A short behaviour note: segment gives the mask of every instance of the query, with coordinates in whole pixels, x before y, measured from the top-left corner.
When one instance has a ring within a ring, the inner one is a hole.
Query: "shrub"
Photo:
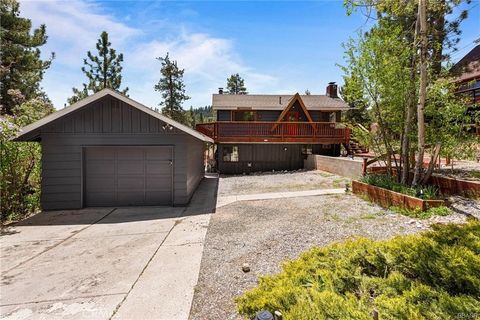
[[[463,225],[435,225],[432,231],[418,235],[398,236],[389,240],[375,241],[362,238],[334,244],[322,248],[316,247],[303,254],[296,260],[283,264],[282,272],[276,275],[260,277],[257,287],[245,293],[236,300],[240,314],[251,318],[259,310],[281,311],[286,319],[371,319],[373,310],[377,311],[380,319],[452,319],[467,314],[480,314],[480,222],[476,221]]]
[[[16,136],[19,128],[6,118],[0,120],[0,172],[1,202],[0,206],[1,212],[1,221],[15,220],[39,209],[40,175],[40,147],[38,143],[14,142],[9,140]]]
[[[408,186],[402,184],[395,181],[393,177],[387,175],[377,174],[368,174],[360,179],[360,181],[371,185],[383,188],[407,195],[416,197],[428,200],[434,199],[438,199],[438,188],[434,186],[419,186],[415,188]]]
[[[442,216],[446,216],[452,214],[452,210],[447,207],[443,206],[438,206],[440,207],[432,207],[425,211],[423,211],[419,208],[412,210],[412,209],[396,207],[391,207],[390,209],[395,212],[400,214],[414,218],[425,219],[427,219],[435,215]]]
[[[47,114],[52,112],[53,108],[49,102],[40,98],[30,100],[21,104],[13,110],[16,115],[12,116],[7,115],[0,117],[0,200],[1,222],[20,219],[40,209],[40,170],[41,148],[39,143],[31,142],[15,142],[10,139],[16,137],[21,127],[41,118]]]

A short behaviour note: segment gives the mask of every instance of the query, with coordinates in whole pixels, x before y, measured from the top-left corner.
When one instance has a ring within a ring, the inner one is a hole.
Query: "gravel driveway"
[[[218,196],[233,195],[237,195],[263,193],[289,191],[294,191],[320,189],[345,188],[345,184],[350,182],[349,178],[339,176],[323,171],[313,171],[297,170],[299,171],[279,172],[272,172],[252,174],[253,175],[224,176],[220,176]]]
[[[257,276],[279,272],[281,261],[296,258],[302,252],[316,245],[322,246],[352,237],[363,236],[375,239],[388,238],[394,235],[414,233],[425,229],[434,222],[464,221],[464,216],[457,214],[446,217],[434,217],[428,220],[416,220],[389,212],[351,195],[331,195],[269,200],[245,201],[238,202],[219,208],[211,218],[204,251],[199,278],[189,319],[242,319],[236,312],[234,297],[240,295],[244,290],[256,286]],[[303,172],[297,176],[304,177],[316,177],[320,180],[323,175]],[[248,263],[252,269],[248,274],[241,271],[243,263]],[[262,178],[253,177],[251,185],[260,186]],[[230,190],[241,184],[250,183],[240,178],[240,184],[230,184]],[[221,178],[220,186],[227,184]]]

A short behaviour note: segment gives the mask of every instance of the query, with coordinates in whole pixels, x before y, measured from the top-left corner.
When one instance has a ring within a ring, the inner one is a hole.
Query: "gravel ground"
[[[451,209],[458,213],[463,213],[461,214],[472,216],[475,218],[480,220],[480,199],[472,199],[459,196],[452,196],[447,200],[449,200]]]
[[[263,193],[287,191],[294,191],[318,189],[344,188],[346,183],[350,183],[350,179],[322,171],[312,171],[298,170],[299,171],[257,173],[251,175],[221,176],[219,183],[219,196]]]
[[[462,179],[469,180],[480,181],[480,163],[473,161],[454,161],[453,171],[450,166],[444,166],[440,169],[435,170],[435,174],[443,175],[445,176]]]
[[[211,219],[204,250],[199,278],[189,319],[213,320],[242,319],[235,311],[234,297],[240,295],[244,290],[256,286],[257,276],[280,272],[280,262],[298,257],[300,253],[316,245],[323,246],[336,241],[341,241],[348,238],[361,236],[377,239],[389,238],[395,235],[415,233],[427,229],[432,223],[465,222],[465,216],[457,213],[446,217],[437,216],[427,220],[419,220],[395,214],[351,195],[331,195],[269,200],[247,201],[237,202],[218,209]],[[241,271],[243,263],[248,263],[252,269],[248,274]],[[252,185],[262,185],[261,180],[253,178],[257,181]],[[305,178],[312,174],[301,173]]]

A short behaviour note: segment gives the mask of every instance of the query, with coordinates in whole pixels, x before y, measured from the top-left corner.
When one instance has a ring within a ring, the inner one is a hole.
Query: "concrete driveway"
[[[215,207],[217,181],[205,178],[188,207],[94,208],[72,211],[59,211],[42,213],[20,224],[4,230],[1,237],[1,287],[0,316],[7,319],[188,319],[195,285],[197,281],[205,236],[211,214]]]

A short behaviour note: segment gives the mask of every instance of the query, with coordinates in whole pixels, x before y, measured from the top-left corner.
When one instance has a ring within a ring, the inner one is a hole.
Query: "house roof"
[[[235,110],[239,108],[258,110],[283,110],[289,103],[291,99],[295,96],[294,94],[288,95],[247,94],[243,95],[219,94],[213,94],[212,101],[212,106],[214,110]],[[349,105],[340,98],[332,98],[325,95],[300,95],[301,98],[308,110],[322,110],[329,111],[346,110],[350,109]]]
[[[144,105],[121,94],[111,89],[106,88],[71,105],[55,112],[21,129],[20,133],[15,140],[20,141],[30,141],[35,139],[39,134],[39,129],[48,124],[56,120],[82,108],[94,101],[108,95],[118,99],[139,110],[148,114],[198,139],[206,142],[213,143],[213,140],[207,136],[199,132],[180,123],[160,114]]]
[[[472,80],[476,78],[480,78],[480,44],[475,47],[469,52],[461,59],[450,69],[453,74],[457,76],[459,81],[463,81]]]

